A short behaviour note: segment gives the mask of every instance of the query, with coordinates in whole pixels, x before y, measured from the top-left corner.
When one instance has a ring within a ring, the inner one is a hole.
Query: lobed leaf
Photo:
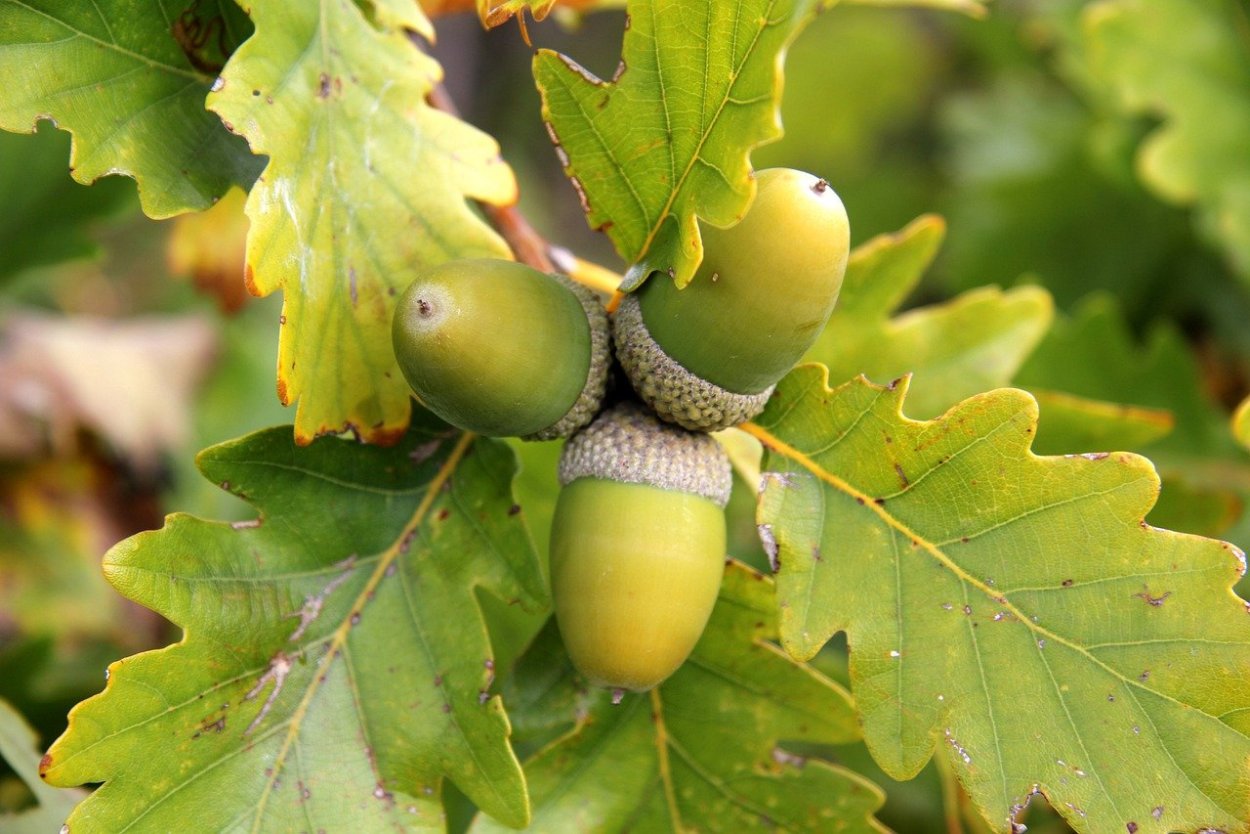
[[[585,692],[562,649],[553,620],[521,660],[505,692],[521,731],[542,736],[577,722],[525,763],[536,810],[532,829],[543,832],[690,831],[723,830],[740,831],[883,832],[871,815],[884,799],[877,788],[845,768],[786,752],[783,740],[839,743],[858,737],[853,708],[844,690],[809,667],[786,658],[769,640],[776,635],[776,615],[770,580],[733,561],[727,567],[720,598],[700,643],[680,670],[651,693],[627,695],[620,705],[611,705],[606,691]],[[475,834],[504,831],[499,824],[480,816],[470,830]]]
[[[90,4],[40,0],[0,0],[0,76],[6,80],[0,95],[0,129],[31,133],[40,119],[48,119],[75,136],[69,161],[74,179],[86,185],[107,174],[123,174],[137,179],[143,211],[155,219],[208,207],[234,183],[250,185],[260,167],[242,142],[228,133],[214,115],[204,110],[204,101],[214,77],[232,50],[248,37],[252,26],[230,0],[207,0],[184,9],[161,0],[99,0]]]
[[[185,631],[181,643],[112,664],[107,690],[74,709],[69,728],[48,753],[40,770],[51,785],[105,782],[70,819],[74,832],[169,831],[193,814],[198,828],[217,831],[443,830],[439,785],[448,776],[483,809],[517,827],[529,818],[524,777],[508,743],[509,725],[499,698],[490,696],[494,661],[474,590],[480,588],[513,603],[539,607],[546,597],[542,576],[510,489],[516,463],[504,444],[457,434],[422,412],[398,447],[383,450],[329,437],[308,448],[295,446],[288,426],[264,431],[206,450],[198,461],[206,477],[255,505],[258,518],[227,525],[174,514],[162,530],[126,539],[105,556],[105,575],[123,594],[161,613]]]
[[[1047,291],[1033,286],[1004,291],[992,286],[969,291],[946,303],[913,310],[892,318],[892,314],[914,290],[934,258],[946,231],[942,218],[926,214],[895,234],[877,236],[852,251],[838,303],[824,331],[804,358],[827,365],[831,380],[846,381],[861,373],[882,383],[910,373],[917,379],[909,405],[918,415],[933,416],[965,397],[1006,384],[1045,334],[1053,317],[1053,304]]]
[[[683,3],[670,0],[634,0],[629,6],[621,62],[612,81],[602,81],[565,55],[539,49],[532,69],[543,101],[543,116],[567,173],[580,194],[590,225],[607,233],[621,257],[632,265],[621,289],[634,289],[653,271],[668,272],[681,287],[690,281],[703,256],[697,218],[722,228],[740,220],[755,193],[748,156],[752,147],[777,138],[781,131],[777,109],[781,85],[781,66],[786,46],[817,10],[820,0],[749,0],[737,3]]]
[[[1250,51],[1244,33],[1246,10],[1223,0],[1112,0],[1087,7],[1083,21],[1090,66],[1096,83],[1113,92],[1126,112],[1159,117],[1163,124],[1144,141],[1138,155],[1138,171],[1144,182],[1165,199],[1183,205],[1197,204],[1205,228],[1221,244],[1233,266],[1244,276],[1250,276],[1250,148],[1244,138],[1250,134]]]
[[[1040,459],[1029,448],[1037,423],[1037,404],[1024,392],[1003,389],[966,400],[936,420],[920,422],[902,416],[907,381],[883,389],[859,379],[830,391],[823,368],[808,366],[785,377],[758,424],[747,426],[768,449],[758,519],[779,563],[778,590],[782,644],[797,658],[811,657],[836,630],[848,631],[851,680],[867,743],[882,769],[895,778],[913,777],[939,746],[984,815],[999,830],[1010,830],[1032,797],[1040,793],[1080,832],[1250,831],[1250,695],[1243,684],[1250,672],[1250,620],[1231,587],[1244,570],[1244,555],[1228,544],[1149,527],[1142,520],[1157,496],[1158,480],[1148,460],[1123,453]]]
[[[409,418],[410,392],[392,356],[390,321],[396,298],[423,267],[460,257],[511,257],[505,243],[466,205],[466,197],[503,205],[515,199],[516,184],[493,139],[424,101],[443,75],[440,65],[409,42],[409,30],[430,31],[418,6],[390,0],[369,3],[370,16],[354,3],[286,3],[258,0],[251,10],[257,34],[231,58],[208,105],[270,161],[248,198],[247,277],[254,295],[284,291],[284,309],[279,340],[278,391],[284,405],[299,400],[294,429],[301,444],[321,435],[350,429],[366,440],[388,442],[400,435]]]

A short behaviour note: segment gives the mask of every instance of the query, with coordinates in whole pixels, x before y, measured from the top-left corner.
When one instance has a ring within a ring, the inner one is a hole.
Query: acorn
[[[704,259],[690,284],[681,290],[664,275],[652,275],[639,290],[623,299],[612,322],[617,356],[635,390],[661,417],[693,430],[714,431],[746,421],[762,411],[776,382],[794,366],[817,339],[832,313],[844,276],[849,250],[849,222],[841,199],[824,179],[792,169],[766,169],[756,173],[757,193],[742,221],[727,229],[703,227]]]
[[[725,507],[731,490],[730,462],[718,443],[708,434],[690,432],[661,421],[636,402],[623,402],[605,411],[593,423],[566,443],[559,466],[560,492],[554,514],[550,544],[552,591],[558,624],[568,652],[576,668],[594,685],[622,690],[645,691],[662,682],[684,662],[701,635],[717,597],[724,566],[726,539]]]
[[[451,425],[487,436],[515,436],[538,440],[568,437],[591,421],[603,401],[610,362],[609,327],[601,302],[593,292],[561,276],[548,275],[523,264],[499,259],[468,259],[445,262],[421,273],[400,297],[392,322],[393,347],[402,373],[423,404]]]

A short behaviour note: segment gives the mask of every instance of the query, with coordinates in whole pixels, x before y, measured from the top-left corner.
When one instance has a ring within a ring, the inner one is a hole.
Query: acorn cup
[[[623,402],[605,411],[591,425],[566,443],[558,469],[562,488],[554,513],[550,546],[553,597],[560,631],[573,664],[592,684],[614,689],[617,701],[624,690],[645,691],[662,682],[682,664],[697,643],[715,603],[724,568],[726,541],[724,510],[732,484],[729,460],[717,442],[707,434],[690,432],[660,421],[636,402]]]
[[[423,272],[402,294],[392,320],[392,337],[396,358],[407,381],[425,406],[451,425],[487,436],[516,436],[537,441],[570,436],[594,417],[603,400],[610,361],[609,328],[603,307],[595,293],[560,276],[549,275],[517,262],[494,259],[465,259],[446,262]]]
[[[652,275],[639,290],[623,299],[612,321],[617,356],[638,395],[663,418],[692,430],[714,431],[746,421],[762,411],[776,382],[794,366],[814,343],[830,317],[843,281],[849,250],[849,222],[841,200],[827,182],[809,173],[780,168],[756,171],[757,193],[743,220],[726,230],[703,226],[704,258],[692,282],[681,291],[665,275]]]

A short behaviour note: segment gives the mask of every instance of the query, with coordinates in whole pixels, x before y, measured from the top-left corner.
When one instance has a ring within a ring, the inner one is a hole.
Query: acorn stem
[[[549,251],[556,268],[573,280],[596,291],[610,296],[616,294],[622,279],[621,275],[607,268],[581,258],[569,250],[559,246],[551,245]]]

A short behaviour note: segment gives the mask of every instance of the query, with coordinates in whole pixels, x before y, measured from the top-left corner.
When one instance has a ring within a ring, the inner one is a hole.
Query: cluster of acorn
[[[726,549],[725,507],[731,488],[731,468],[722,447],[706,433],[741,423],[761,412],[776,383],[813,344],[832,312],[845,272],[850,232],[842,201],[823,179],[786,168],[756,172],[757,194],[745,218],[728,230],[703,229],[704,259],[692,283],[681,291],[661,274],[622,300],[610,321],[597,295],[562,276],[548,275],[516,262],[484,259],[447,262],[424,273],[404,292],[393,320],[393,340],[400,367],[423,404],[452,425],[484,435],[544,439],[567,438],[559,466],[561,489],[553,520],[550,558],[557,620],[570,657],[589,682],[619,691],[651,689],[675,671],[694,648],[716,601]],[[603,410],[614,355],[640,402],[625,397]]]

